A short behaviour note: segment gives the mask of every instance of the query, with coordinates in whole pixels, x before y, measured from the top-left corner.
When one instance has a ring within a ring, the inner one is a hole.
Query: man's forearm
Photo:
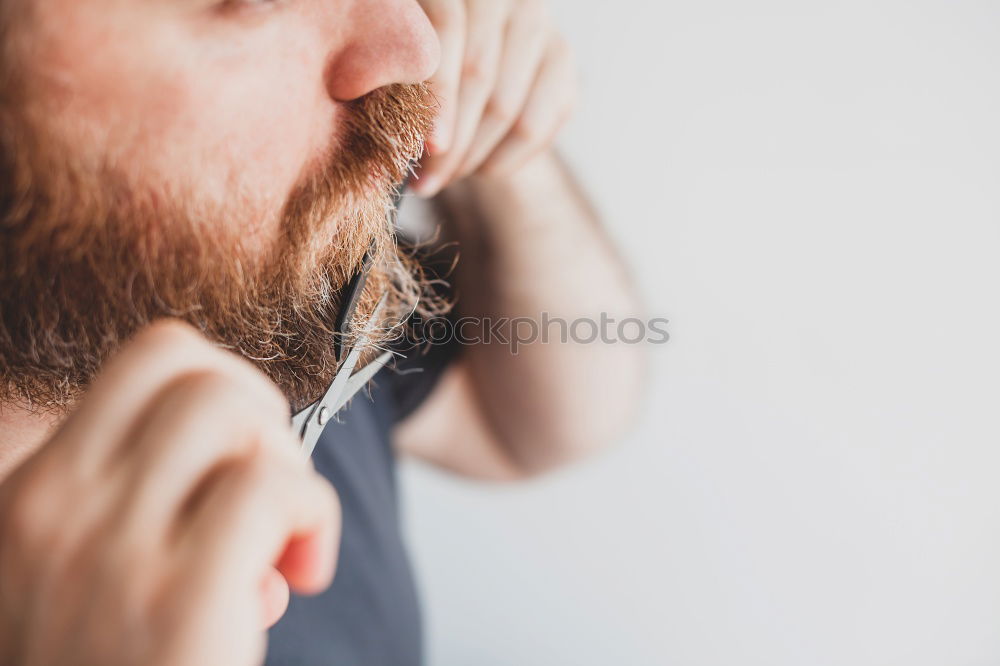
[[[607,238],[594,211],[554,152],[545,152],[509,178],[471,178],[447,189],[440,199],[449,220],[446,232],[460,242],[461,256],[456,275],[460,316],[497,320],[525,318],[532,321],[538,336],[548,333],[548,345],[539,340],[519,346],[516,352],[502,341],[470,346],[465,351],[476,394],[500,444],[515,461],[529,469],[544,469],[587,452],[606,442],[631,417],[641,379],[641,347],[603,342],[584,343],[568,339],[574,321],[585,319],[595,323],[577,325],[576,332],[585,339],[605,322],[640,316],[638,300],[622,261]],[[533,337],[531,323],[505,329],[509,336]]]

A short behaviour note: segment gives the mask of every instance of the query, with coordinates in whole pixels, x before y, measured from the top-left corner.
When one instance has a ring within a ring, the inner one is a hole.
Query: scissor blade
[[[335,405],[339,403],[341,397],[365,348],[370,344],[370,338],[366,331],[357,341],[344,360],[325,395],[315,404],[297,415],[293,422],[301,424],[299,432],[302,438],[302,451],[307,457],[311,455],[326,424],[336,411]],[[383,295],[373,312],[369,322],[369,327],[375,325],[388,297]]]
[[[363,346],[359,343],[349,354],[325,396],[318,402],[307,418],[304,427],[302,451],[306,457],[311,456],[326,424],[335,411],[332,407],[340,397],[363,350]],[[318,422],[321,416],[320,411],[325,409],[326,413],[322,419],[322,423]]]
[[[293,416],[292,421],[293,430],[301,435],[305,434],[306,427],[310,420],[322,406],[327,406],[328,410],[336,401],[349,379],[363,350],[363,344],[358,344],[350,353],[335,375],[331,384],[322,398],[304,409]],[[358,342],[361,343],[366,342],[366,337]]]
[[[292,431],[301,436],[303,433],[304,427],[306,423],[313,414],[320,402],[315,402],[296,414],[292,418]]]
[[[349,379],[342,394],[334,404],[332,410],[334,414],[340,411],[360,390],[366,386],[369,382],[394,356],[392,352],[386,352],[371,361]]]

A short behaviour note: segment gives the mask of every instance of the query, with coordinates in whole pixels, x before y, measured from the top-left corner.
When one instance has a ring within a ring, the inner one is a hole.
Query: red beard
[[[389,325],[413,310],[427,314],[440,310],[412,260],[398,252],[389,215],[394,186],[401,181],[410,161],[419,156],[436,108],[424,85],[393,85],[353,102],[336,140],[337,152],[294,189],[285,205],[277,238],[265,248],[251,248],[238,231],[253,225],[236,211],[207,209],[190,204],[193,198],[167,188],[130,185],[127,175],[107,169],[86,169],[67,161],[67,152],[45,144],[45,137],[23,119],[4,118],[4,127],[17,127],[0,138],[0,347],[0,402],[13,402],[33,410],[60,410],[74,401],[89,385],[105,361],[141,328],[162,317],[180,318],[199,328],[207,337],[255,362],[286,394],[296,409],[318,398],[335,372],[334,325],[343,287],[371,247],[376,261],[358,308],[359,313],[370,313],[381,294],[388,294]]]

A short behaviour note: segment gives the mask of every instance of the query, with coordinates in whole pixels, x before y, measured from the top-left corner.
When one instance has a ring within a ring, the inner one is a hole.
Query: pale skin
[[[595,216],[550,147],[574,104],[574,73],[568,50],[539,2],[524,0],[299,0],[223,3],[214,0],[36,0],[35,64],[52,112],[52,130],[69,136],[81,150],[104,148],[136,171],[181,179],[208,199],[223,201],[235,186],[255,220],[276,220],[284,198],[306,163],[327,145],[344,103],[386,84],[431,80],[443,109],[414,188],[448,213],[445,234],[462,242],[465,259],[455,277],[463,314],[564,318],[639,315],[633,291]],[[151,327],[116,357],[68,418],[30,415],[9,405],[0,408],[0,604],[27,611],[0,615],[0,645],[15,651],[19,663],[130,664],[216,664],[258,664],[265,626],[282,615],[289,587],[305,593],[322,590],[333,577],[339,532],[336,492],[297,456],[285,401],[265,377],[246,362],[216,349],[183,325],[167,322]],[[641,352],[634,346],[530,345],[515,357],[502,345],[468,346],[423,406],[394,432],[399,449],[466,476],[507,481],[537,475],[599,448],[630,420],[640,384]],[[80,623],[73,609],[96,604],[93,623]]]

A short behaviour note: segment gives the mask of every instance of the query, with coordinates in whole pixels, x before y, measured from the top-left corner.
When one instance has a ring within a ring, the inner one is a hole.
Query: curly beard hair
[[[376,262],[358,307],[359,320],[366,320],[383,294],[387,294],[387,317],[378,323],[375,345],[385,344],[411,311],[430,317],[448,308],[429,286],[414,258],[398,250],[391,218],[392,198],[411,161],[420,155],[436,107],[425,85],[390,85],[351,103],[336,140],[336,151],[311,168],[286,201],[276,236],[263,246],[250,235],[238,192],[226,206],[195,203],[197,197],[164,185],[140,187],[119,170],[73,162],[72,152],[37,130],[25,115],[0,107],[0,400],[36,411],[62,411],[82,395],[106,360],[141,329],[161,317],[179,318],[198,328],[212,341],[251,360],[283,390],[296,410],[320,397],[336,370],[333,345],[342,289],[371,249]]]

